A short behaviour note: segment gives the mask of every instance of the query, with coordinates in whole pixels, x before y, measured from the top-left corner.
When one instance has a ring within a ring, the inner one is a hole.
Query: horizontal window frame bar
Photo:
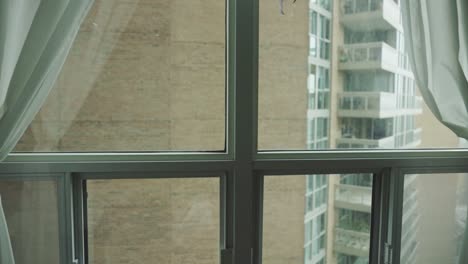
[[[83,181],[106,180],[144,180],[155,179],[153,180],[162,179],[191,179],[196,178],[200,179],[205,178],[218,178],[221,180],[222,177],[226,177],[227,171],[204,171],[182,172],[178,171],[178,172],[119,172],[115,173],[111,172],[105,172],[97,173],[93,172],[87,173],[75,173],[73,177],[79,177],[79,179]]]
[[[206,151],[208,152],[165,152],[161,153],[151,152],[123,152],[77,153],[61,152],[41,153],[11,153],[2,163],[21,162],[130,162],[167,161],[182,161],[215,160],[220,161],[233,160],[233,155],[223,151],[218,152],[214,151],[212,152]]]
[[[416,159],[425,159],[429,158],[448,159],[457,159],[464,158],[468,159],[468,149],[447,149],[400,149],[378,150],[374,149],[364,150],[359,149],[339,150],[301,151],[259,151],[255,157],[255,161],[276,160],[354,160],[359,159],[376,160],[383,159],[390,160],[409,159],[407,158]]]
[[[450,169],[451,168],[459,168],[458,171],[468,171],[468,159],[464,158],[458,159],[431,158],[423,159],[402,159],[381,159],[329,160],[268,160],[255,162],[254,169],[266,175],[309,174],[323,174],[356,173],[357,171],[361,173],[377,173],[384,168],[401,168],[414,169],[414,173],[420,172],[423,168],[429,171],[433,169],[442,168]]]
[[[149,162],[172,161],[235,161],[234,153],[220,152],[165,152],[161,153],[147,152],[133,152],[109,153],[104,152],[100,153],[11,153],[3,163],[28,162],[78,163],[89,162]],[[414,159],[418,158],[422,159],[427,158],[468,158],[468,149],[408,149],[374,150],[376,149],[364,150],[353,149],[347,150],[340,150],[335,150],[292,151],[260,151],[255,154],[253,158],[254,161],[274,160],[340,160],[347,159],[351,160],[358,159],[405,159],[410,158]]]
[[[23,182],[28,181],[53,181],[58,182],[64,177],[66,173],[62,172],[50,173],[36,173],[32,172],[28,173],[21,173],[16,171],[14,172],[6,172],[0,171],[0,182],[3,181],[19,181]]]
[[[122,161],[118,162],[34,162],[8,162],[0,163],[0,174],[9,174],[58,173],[63,173],[67,172],[76,173],[112,173],[116,174],[121,173],[166,173],[177,172],[189,174],[194,172],[197,173],[201,171],[211,174],[222,171],[228,171],[233,169],[235,162],[231,161],[214,161],[208,160],[206,161],[170,161],[148,162],[126,162]]]
[[[399,175],[404,177],[405,175],[418,174],[424,177],[424,175],[433,174],[451,174],[464,173],[468,173],[468,162],[466,165],[462,166],[445,166],[425,167],[403,168],[399,168]]]
[[[288,174],[320,174],[341,173],[349,171],[362,171],[362,173],[375,173],[384,167],[412,168],[417,171],[421,171],[425,169],[431,170],[439,168],[458,168],[463,171],[468,165],[468,150],[396,150],[392,151],[327,151],[305,152],[264,152],[259,154],[252,160],[253,170],[267,175]],[[156,160],[146,161],[138,161],[126,160],[129,156],[114,155],[121,160],[109,161],[90,160],[66,161],[57,161],[55,157],[47,156],[34,157],[31,161],[30,156],[18,156],[16,161],[8,160],[0,164],[0,173],[22,174],[33,173],[62,173],[66,172],[83,173],[91,172],[98,173],[110,172],[114,173],[163,172],[180,172],[184,173],[195,172],[204,172],[209,173],[232,170],[242,165],[240,160],[213,160],[211,155],[202,154],[193,159],[184,159],[179,156],[173,161]],[[132,158],[138,158],[138,154]]]

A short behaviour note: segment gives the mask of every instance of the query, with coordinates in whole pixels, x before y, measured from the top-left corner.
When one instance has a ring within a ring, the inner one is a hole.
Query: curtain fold
[[[0,161],[4,159],[14,147],[46,99],[59,73],[81,24],[91,5],[94,0],[3,0],[0,4]]]
[[[468,76],[467,35],[468,25],[465,17],[461,14],[466,11],[467,4],[465,0],[452,0],[448,1],[432,0],[403,0],[402,5],[402,14],[406,45],[417,84],[425,102],[438,120],[439,120],[461,138],[468,138]]]
[[[468,26],[466,14],[468,8],[468,1],[464,0],[401,0],[404,33],[411,66],[419,89],[427,105],[435,116],[439,120],[461,138],[468,139]],[[463,264],[468,263],[468,220],[465,225],[465,235],[459,242],[462,246],[458,263]]]

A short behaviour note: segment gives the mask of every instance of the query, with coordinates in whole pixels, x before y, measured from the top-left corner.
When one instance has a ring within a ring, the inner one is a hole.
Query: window
[[[28,152],[83,152],[134,151],[224,151],[225,141],[225,5],[223,1],[210,0],[204,1],[199,0],[188,3],[177,1],[170,6],[161,2],[96,0],[81,28],[70,54],[52,93],[17,147],[15,151]],[[203,21],[202,16],[211,18]]]
[[[0,192],[15,252],[34,252],[28,256],[17,256],[17,263],[32,263],[27,259],[42,251],[46,263],[71,263],[86,264],[171,262],[188,263],[199,260],[206,264],[335,263],[385,263],[390,255],[395,264],[416,258],[427,262],[431,254],[456,257],[464,248],[460,243],[463,230],[453,221],[455,212],[463,212],[466,201],[459,175],[468,172],[468,153],[463,143],[425,111],[410,72],[399,66],[397,56],[382,64],[392,54],[398,54],[395,39],[398,26],[393,25],[371,9],[385,7],[371,1],[350,1],[352,12],[342,15],[341,2],[329,1],[329,10],[321,5],[326,1],[286,3],[281,16],[277,1],[257,1],[241,0],[227,2],[185,1],[140,1],[134,6],[128,1],[99,0],[89,16],[109,19],[85,24],[79,34],[92,35],[95,30],[103,36],[85,44],[78,38],[67,65],[96,46],[105,53],[90,59],[106,66],[97,73],[99,83],[106,82],[115,93],[131,90],[110,108],[104,94],[85,94],[101,110],[80,105],[77,117],[65,112],[73,99],[82,95],[74,89],[89,80],[65,68],[64,74],[80,80],[73,86],[56,89],[17,149],[30,152],[12,153],[0,166]],[[430,238],[427,243],[405,244],[408,236],[419,235],[416,223],[447,240],[455,233],[449,247]],[[349,44],[336,26],[359,32],[362,25],[384,27],[386,32],[354,37]],[[171,128],[171,136],[150,128],[146,121],[159,118],[166,113],[165,128]],[[310,17],[316,11],[316,55],[312,55],[308,36],[312,35]],[[81,130],[76,123],[93,123],[97,128],[125,122],[122,128]],[[153,87],[167,79],[178,83],[163,91],[143,88],[147,85]],[[157,72],[152,63],[166,63],[182,70]],[[149,118],[131,126],[134,111],[147,113]],[[451,219],[441,224],[422,217],[423,213]],[[120,58],[142,60],[141,64],[122,64]],[[322,43],[328,43],[328,59],[320,55]],[[163,52],[151,53],[159,48],[157,38],[165,38]],[[110,27],[109,32],[99,32],[103,24]],[[146,30],[164,26],[168,31]],[[427,175],[444,175],[425,180]],[[71,127],[61,125],[71,120]],[[187,125],[177,127],[177,120]],[[162,95],[154,100],[153,92]],[[133,97],[137,103],[127,104]],[[48,246],[43,251],[44,239]]]
[[[206,263],[217,263],[219,256],[219,221],[220,214],[219,193],[220,187],[218,178],[208,178],[186,179],[128,179],[106,180],[91,180],[86,182],[88,210],[87,214],[89,263],[130,262],[136,260],[156,262],[161,263],[182,262],[194,259]]]
[[[404,189],[402,215],[401,220],[402,226],[400,263],[433,262],[456,263],[459,259],[463,251],[463,242],[466,232],[467,210],[467,186],[467,173],[432,173],[430,174],[408,174],[404,175]]]

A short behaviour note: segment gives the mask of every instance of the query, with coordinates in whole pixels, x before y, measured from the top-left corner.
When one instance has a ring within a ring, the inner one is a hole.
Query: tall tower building
[[[422,99],[417,94],[413,75],[409,67],[408,55],[405,53],[399,2],[395,0],[343,0],[339,1],[313,0],[310,4],[310,43],[308,89],[309,93],[308,126],[308,149],[332,149],[415,148],[421,143],[421,128],[416,127],[415,117],[422,113]],[[307,182],[305,228],[305,264],[326,263],[353,264],[368,263],[370,235],[372,192],[372,174],[345,174],[343,175],[308,175]],[[403,232],[402,258],[404,263],[413,263],[416,250],[415,232],[406,230],[417,225],[417,191],[405,191],[403,227],[407,227]],[[413,183],[416,176],[406,178],[405,189],[414,188]]]

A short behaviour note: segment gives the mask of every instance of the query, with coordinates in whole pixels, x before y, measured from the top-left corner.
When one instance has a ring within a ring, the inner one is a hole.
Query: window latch
[[[385,243],[384,248],[384,264],[392,264],[392,245],[388,243]]]

